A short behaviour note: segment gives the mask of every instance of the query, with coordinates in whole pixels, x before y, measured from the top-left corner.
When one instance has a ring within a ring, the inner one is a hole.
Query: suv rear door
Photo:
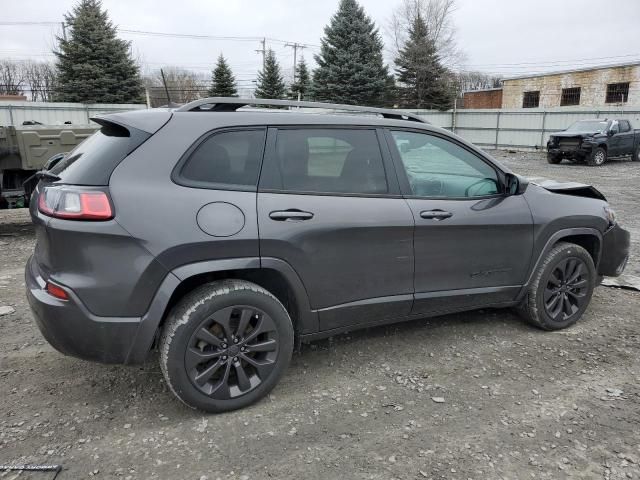
[[[496,167],[464,145],[437,133],[412,130],[393,129],[387,132],[387,139],[393,154],[401,187],[416,221],[414,242],[415,250],[415,299],[412,314],[438,313],[511,301],[525,280],[532,252],[533,236],[531,211],[522,195],[501,195],[500,175]]]
[[[371,323],[408,314],[412,306],[413,283],[413,219],[411,211],[400,195],[396,176],[381,132],[372,127],[296,127],[270,128],[258,193],[258,215],[261,258],[273,257],[286,261],[299,275],[307,291],[311,306],[319,315],[320,331],[351,325]]]

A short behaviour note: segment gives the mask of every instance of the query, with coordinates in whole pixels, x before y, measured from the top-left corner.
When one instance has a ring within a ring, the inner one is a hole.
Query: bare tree
[[[22,95],[24,88],[24,74],[20,63],[9,59],[0,60],[0,94],[9,95]]]
[[[479,90],[500,87],[502,78],[497,76],[475,71],[463,71],[456,73],[455,78],[457,83],[458,91],[461,92],[475,90]]]
[[[205,96],[209,86],[207,83],[209,79],[205,75],[176,67],[163,67],[164,75],[171,102],[176,103],[186,103]],[[149,93],[152,106],[166,105],[168,102],[166,93],[162,78],[161,72],[159,70],[152,75],[144,78],[144,83]]]
[[[32,101],[51,101],[56,77],[56,70],[53,64],[46,62],[24,61],[21,66],[25,83],[29,86]]]
[[[426,23],[430,38],[435,43],[438,54],[443,65],[450,69],[458,66],[465,61],[465,55],[458,45],[456,37],[457,32],[454,23],[453,15],[457,7],[456,0],[403,0],[393,11],[387,25],[386,31],[391,40],[393,57],[395,58],[406,41],[410,26],[414,23],[416,17],[419,13]]]

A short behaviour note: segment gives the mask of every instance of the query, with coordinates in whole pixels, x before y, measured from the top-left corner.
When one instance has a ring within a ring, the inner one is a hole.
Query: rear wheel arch
[[[317,333],[319,327],[317,313],[312,310],[302,281],[293,268],[283,260],[272,258],[244,258],[202,262],[179,267],[169,273],[157,291],[149,309],[142,319],[133,345],[125,363],[134,364],[143,363],[152,349],[157,345],[167,318],[173,307],[188,294],[202,285],[215,281],[226,280],[244,280],[255,284],[263,288],[278,299],[285,307],[292,320],[297,343],[303,334]]]
[[[178,301],[190,292],[205,284],[220,280],[245,280],[260,286],[276,297],[285,307],[293,320],[295,325],[298,314],[299,306],[293,289],[288,283],[285,277],[277,270],[257,268],[258,269],[242,269],[211,271],[203,272],[184,279],[173,292],[164,310],[164,314],[159,327],[161,328],[165,320],[168,313]]]
[[[229,268],[215,269],[215,263],[205,262],[199,267],[195,265],[189,265],[189,277],[178,275],[181,281],[173,291],[165,307],[157,329],[161,329],[168,314],[176,303],[187,294],[202,285],[213,281],[229,279],[246,280],[263,288],[272,294],[284,305],[292,319],[296,334],[305,333],[315,333],[318,327],[316,314],[312,312],[304,285],[295,271],[289,264],[281,260],[273,258],[265,258],[261,260],[262,266],[256,265],[246,269],[244,265],[254,265],[249,261],[241,261],[238,268]],[[227,260],[223,260],[226,267],[231,265]]]

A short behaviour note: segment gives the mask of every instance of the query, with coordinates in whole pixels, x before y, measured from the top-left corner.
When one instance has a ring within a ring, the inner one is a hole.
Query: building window
[[[562,90],[560,106],[572,106],[580,104],[580,99],[581,87],[573,87],[571,88],[563,88]]]
[[[628,101],[629,89],[629,82],[622,83],[607,84],[606,103],[625,103]]]
[[[528,92],[524,92],[523,101],[523,108],[535,108],[539,106],[540,95],[540,91],[532,91]]]

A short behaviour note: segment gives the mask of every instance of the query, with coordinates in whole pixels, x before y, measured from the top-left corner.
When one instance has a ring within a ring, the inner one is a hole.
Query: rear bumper
[[[602,249],[600,261],[598,267],[598,274],[605,276],[618,276],[622,274],[629,258],[630,242],[630,233],[616,224],[604,233]]]
[[[46,340],[61,353],[79,358],[106,363],[129,363],[129,356],[136,340],[137,333],[141,322],[141,318],[98,317],[89,312],[73,292],[69,291],[70,299],[65,301],[53,297],[44,290],[45,282],[38,269],[33,257],[26,264],[25,275],[27,297],[36,323]]]

